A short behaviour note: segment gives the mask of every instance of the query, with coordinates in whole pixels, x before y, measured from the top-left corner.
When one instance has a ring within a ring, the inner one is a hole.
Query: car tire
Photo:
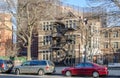
[[[95,78],[99,77],[99,73],[97,72],[93,72],[92,76]]]
[[[66,76],[70,77],[71,76],[71,72],[70,71],[66,71],[65,73],[65,77]]]
[[[19,75],[20,74],[20,70],[18,69],[16,69],[15,72],[16,75]]]
[[[38,75],[42,76],[43,74],[44,76],[44,70],[40,69],[38,72]]]

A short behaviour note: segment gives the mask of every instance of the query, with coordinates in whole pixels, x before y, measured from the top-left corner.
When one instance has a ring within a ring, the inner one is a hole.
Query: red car
[[[77,66],[65,68],[62,70],[62,74],[68,76],[76,75],[89,76],[97,77],[102,76],[107,76],[108,75],[108,71],[107,67],[93,63],[89,62],[84,62],[77,65]]]

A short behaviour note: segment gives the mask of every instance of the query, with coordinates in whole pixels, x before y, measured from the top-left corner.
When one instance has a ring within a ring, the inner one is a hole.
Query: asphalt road
[[[61,70],[66,67],[56,67],[56,73],[55,73],[51,75],[46,75],[42,76],[36,75],[29,75],[31,74],[26,75],[26,74],[17,75],[10,73],[12,74],[1,74],[0,72],[0,78],[94,78],[92,77],[84,77],[76,76],[70,77],[66,77],[62,75],[61,74]],[[106,77],[99,77],[102,78],[120,78],[120,68],[113,68],[115,69],[111,68],[109,70],[109,75]]]
[[[8,74],[0,74],[0,78],[94,78],[92,77],[84,77],[76,76],[70,77],[66,77],[62,75],[55,75],[57,74],[53,75],[46,75],[42,76],[34,75],[23,75],[25,74],[20,75]],[[111,77],[107,76],[109,77],[99,77],[102,78],[120,78],[120,77]]]

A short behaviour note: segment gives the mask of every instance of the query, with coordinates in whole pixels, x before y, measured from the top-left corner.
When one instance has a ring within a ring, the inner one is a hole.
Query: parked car
[[[112,68],[110,67],[119,68],[120,67],[120,63],[110,63],[109,62],[108,67]]]
[[[68,76],[76,75],[89,76],[97,77],[105,75],[106,77],[108,75],[108,71],[107,67],[101,65],[95,64],[97,63],[88,62],[84,62],[77,65],[77,66],[65,68],[62,70],[62,74]]]
[[[9,73],[11,72],[14,65],[13,65],[12,61],[8,60],[6,60],[0,59],[0,72],[4,72]]]
[[[43,75],[47,73],[50,73],[51,74],[55,72],[55,66],[53,62],[46,60],[30,60],[32,61],[27,61],[20,65],[21,66],[16,66],[13,68],[13,72],[15,72],[15,74],[20,75],[18,74],[25,73],[35,73],[39,75]]]

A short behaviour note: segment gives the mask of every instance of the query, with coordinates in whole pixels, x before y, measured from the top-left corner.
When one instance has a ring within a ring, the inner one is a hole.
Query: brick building
[[[6,56],[7,54],[8,44],[9,46],[12,42],[12,31],[7,29],[10,29],[8,28],[12,29],[11,15],[8,13],[0,13],[0,56]]]
[[[38,59],[42,59],[51,60],[60,64],[61,62],[65,64],[65,65],[69,65],[76,64],[82,61],[83,61],[84,57],[84,53],[85,45],[87,45],[86,48],[87,54],[86,52],[87,58],[88,60],[92,60],[94,56],[101,55],[103,55],[102,54],[99,47],[100,45],[100,34],[99,30],[101,26],[101,21],[99,20],[94,19],[90,19],[90,21],[88,21],[88,24],[82,24],[85,23],[81,21],[84,20],[77,17],[70,15],[68,15],[70,16],[61,20],[51,20],[41,21],[41,24],[40,29],[38,35]],[[82,16],[81,16],[82,18],[84,17]],[[89,38],[88,36],[89,34]]]

